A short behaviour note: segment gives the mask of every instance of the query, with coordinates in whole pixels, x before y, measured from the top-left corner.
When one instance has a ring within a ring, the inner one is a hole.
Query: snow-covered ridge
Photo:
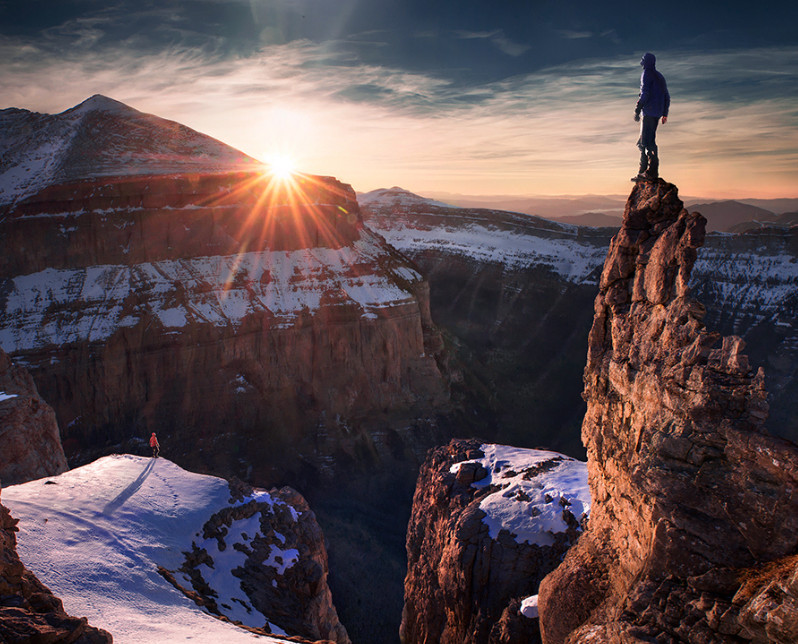
[[[367,232],[359,241],[340,249],[314,248],[292,251],[258,251],[235,255],[168,260],[132,265],[107,265],[68,270],[48,269],[8,280],[3,306],[0,310],[0,346],[8,353],[76,342],[97,342],[105,340],[121,327],[135,326],[144,318],[156,317],[165,328],[177,331],[191,323],[238,327],[249,314],[268,312],[274,316],[276,325],[290,326],[301,313],[316,313],[332,296],[336,301],[353,303],[361,308],[361,317],[375,319],[380,309],[414,303],[416,297],[400,284],[418,282],[422,277],[406,265],[384,266],[385,250]]]
[[[520,233],[476,224],[461,226],[442,226],[430,229],[422,229],[401,225],[390,228],[377,227],[370,223],[388,242],[403,252],[410,254],[431,249],[443,251],[485,263],[500,263],[507,269],[520,269],[540,266],[548,268],[569,282],[580,283],[592,281],[591,274],[601,265],[606,254],[606,247],[583,242],[575,238],[553,238]]]
[[[707,245],[701,249],[691,275],[690,285],[694,296],[703,301],[713,301],[717,309],[751,315],[757,319],[778,318],[780,313],[791,308],[784,305],[798,296],[798,256],[785,252],[774,252],[773,248],[761,248],[759,252],[743,252],[723,247],[723,234],[708,235]]]
[[[204,613],[158,573],[157,566],[176,571],[210,515],[219,510],[255,500],[264,503],[283,503],[262,491],[232,504],[228,484],[223,479],[187,472],[167,460],[127,456],[109,456],[61,475],[3,489],[2,498],[14,517],[19,519],[18,550],[21,559],[63,602],[68,613],[89,617],[90,623],[110,631],[119,644],[159,644],[193,639],[202,642],[253,642],[253,635]],[[246,596],[231,573],[237,559],[215,558],[215,581],[219,594],[242,601],[234,604],[245,612]],[[233,532],[257,534],[256,525],[231,526]],[[269,617],[249,612],[247,616],[262,626]],[[273,642],[281,641],[266,637],[258,641]]]
[[[591,502],[586,463],[558,453],[542,450],[518,448],[503,445],[486,444],[481,446],[485,457],[457,463],[450,469],[455,474],[465,463],[478,463],[487,470],[487,476],[473,483],[472,487],[483,488],[496,485],[499,489],[482,498],[479,506],[486,514],[482,521],[488,526],[491,538],[496,540],[501,530],[507,530],[517,542],[543,546],[553,545],[556,534],[565,532],[569,527],[564,518],[565,508],[578,523],[589,515]]]
[[[406,190],[399,187],[395,187],[388,189],[379,189],[366,193],[360,193],[357,195],[358,201],[361,206],[367,206],[378,205],[383,208],[407,208],[413,206],[430,206],[446,208],[451,208],[452,206],[446,203],[423,197]]]
[[[96,95],[76,106],[56,115],[34,113],[14,108],[0,110],[0,205],[9,204],[34,194],[49,185],[97,177],[189,173],[215,173],[264,168],[261,163],[221,142],[177,123],[138,111],[110,98]]]
[[[387,190],[377,190],[358,197],[368,226],[383,236],[389,243],[410,256],[431,250],[447,253],[483,263],[499,264],[508,270],[514,270],[541,267],[549,269],[566,280],[575,283],[590,281],[606,255],[606,235],[595,239],[581,233],[578,227],[519,213],[481,209],[458,208],[415,195],[399,188]]]

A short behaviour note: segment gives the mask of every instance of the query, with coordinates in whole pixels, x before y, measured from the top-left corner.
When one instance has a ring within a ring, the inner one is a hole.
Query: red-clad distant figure
[[[157,458],[159,454],[159,444],[155,432],[153,432],[149,442],[153,452],[152,456]]]

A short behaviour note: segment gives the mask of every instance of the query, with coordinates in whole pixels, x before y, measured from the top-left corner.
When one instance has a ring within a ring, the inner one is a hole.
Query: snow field
[[[429,249],[442,250],[482,262],[503,264],[508,269],[526,268],[539,265],[547,267],[571,283],[582,283],[588,281],[592,272],[603,263],[607,248],[580,242],[575,239],[560,239],[527,235],[476,224],[457,226],[441,226],[430,229],[412,228],[399,224],[391,228],[376,228],[375,222],[369,222],[388,242],[403,252],[415,252]]]
[[[216,511],[231,506],[228,484],[222,479],[187,472],[167,460],[115,454],[64,474],[2,489],[2,501],[19,521],[18,552],[24,564],[64,602],[65,609],[72,615],[88,617],[90,624],[108,630],[119,644],[158,644],[187,641],[212,644],[259,641],[280,642],[274,638],[257,636],[208,615],[157,573],[158,565],[174,571],[179,568],[193,541],[201,547],[206,545],[199,535],[206,520]],[[230,570],[241,563],[234,556],[242,554],[230,547],[214,566],[219,595],[244,596]],[[257,534],[254,525],[233,526],[237,533]],[[268,494],[258,491],[256,501],[268,500]]]

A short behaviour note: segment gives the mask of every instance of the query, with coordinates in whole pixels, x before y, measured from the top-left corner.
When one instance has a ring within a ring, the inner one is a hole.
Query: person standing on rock
[[[637,175],[632,177],[632,181],[651,180],[656,180],[658,176],[659,161],[656,140],[656,131],[660,118],[663,124],[667,122],[670,103],[670,97],[664,76],[655,67],[656,59],[655,55],[649,52],[642,57],[640,64],[643,68],[640,85],[640,91],[635,110],[634,120],[640,123],[642,114],[642,118],[640,134],[637,145],[641,153],[639,171]]]
[[[155,458],[157,458],[159,454],[159,444],[155,432],[153,432],[149,442],[153,452],[152,455]]]

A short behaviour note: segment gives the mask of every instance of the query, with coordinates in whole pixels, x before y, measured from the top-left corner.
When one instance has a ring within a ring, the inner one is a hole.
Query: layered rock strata
[[[684,210],[675,186],[661,181],[637,183],[628,200],[622,228],[612,241],[602,273],[589,340],[584,396],[589,407],[582,426],[593,505],[588,529],[560,566],[541,583],[539,600],[541,629],[545,643],[732,642],[759,641],[753,621],[766,630],[766,618],[750,607],[751,596],[769,587],[768,566],[796,553],[798,538],[798,447],[770,436],[763,430],[768,408],[762,370],[752,369],[738,337],[723,337],[703,327],[704,307],[687,295],[690,273],[704,238],[704,217]],[[795,613],[787,581],[777,595],[784,611]],[[746,580],[759,579],[746,594],[740,592]]]
[[[62,446],[54,411],[40,396],[31,376],[27,370],[14,364],[6,353],[0,349],[0,482],[7,486],[61,473],[67,469],[67,462]]]
[[[431,451],[419,475],[407,537],[408,569],[405,585],[405,601],[400,636],[404,643],[539,642],[537,620],[521,616],[521,601],[537,592],[539,581],[560,562],[564,553],[578,537],[590,506],[584,463],[552,452],[485,445],[473,440],[457,440]]]
[[[0,641],[9,644],[24,644],[36,642],[44,642],[56,644],[111,644],[113,637],[105,631],[90,626],[85,618],[70,617],[64,610],[61,600],[54,596],[21,562],[16,551],[16,522],[4,506],[0,503]]]
[[[530,216],[494,210],[448,206],[395,188],[358,196],[365,222],[416,263],[430,282],[432,315],[436,323],[450,337],[451,363],[463,373],[454,390],[469,389],[490,419],[469,414],[483,425],[475,431],[482,437],[519,446],[543,445],[581,458],[583,450],[579,436],[585,407],[580,397],[587,335],[592,323],[592,306],[608,244],[617,229],[578,227]],[[788,230],[766,229],[744,234],[710,233],[691,274],[690,289],[707,308],[706,324],[720,333],[743,336],[750,359],[765,367],[770,407],[770,432],[798,442],[798,413],[793,401],[798,398],[798,226]],[[489,425],[497,426],[496,435],[484,435]]]
[[[267,483],[328,476],[343,464],[370,464],[427,449],[416,444],[413,423],[446,403],[448,394],[434,357],[441,344],[430,320],[427,283],[406,259],[363,226],[354,190],[330,177],[299,175],[283,181],[218,141],[99,96],[58,116],[6,111],[8,153],[0,164],[4,190],[0,200],[0,346],[31,371],[40,391],[55,409],[66,452],[79,463],[110,450],[147,449],[136,442],[157,431],[165,453],[196,468],[243,475]],[[38,168],[40,174],[31,179],[25,169]]]

